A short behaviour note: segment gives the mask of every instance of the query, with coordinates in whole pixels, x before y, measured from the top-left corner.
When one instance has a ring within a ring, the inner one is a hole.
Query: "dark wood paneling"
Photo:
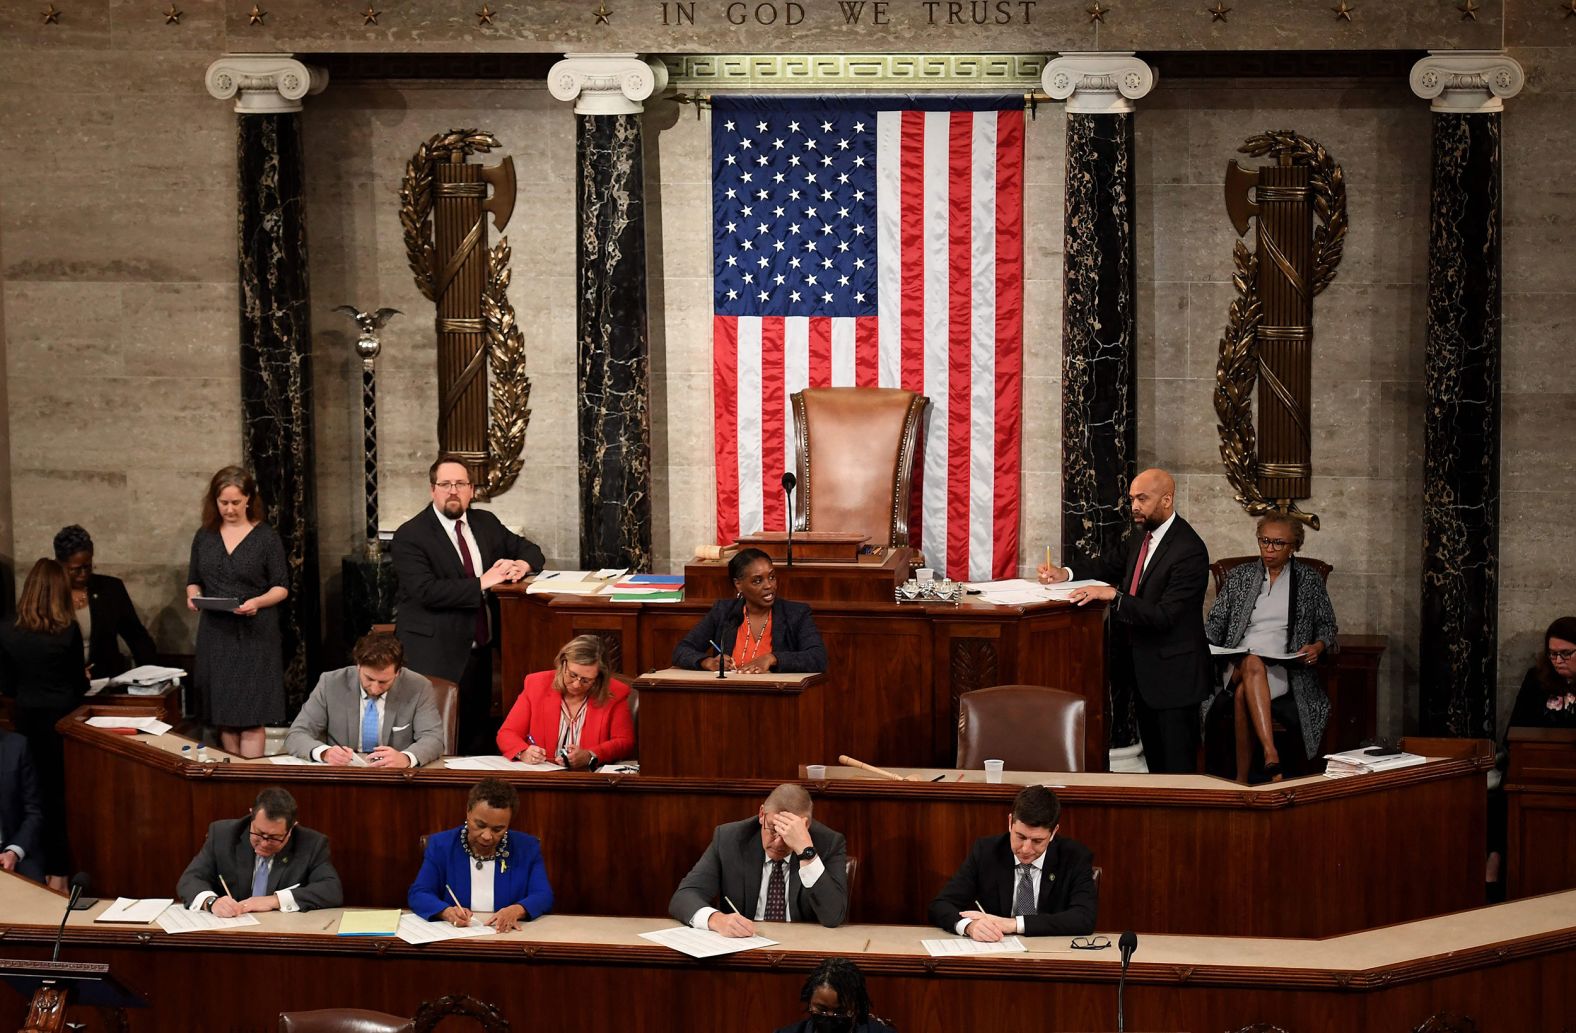
[[[825,757],[822,724],[824,679],[775,684],[719,678],[700,672],[687,681],[651,680],[636,681],[640,693],[641,773],[648,775],[706,778],[768,778],[798,769],[798,764],[821,762]]]
[[[1512,728],[1507,734],[1509,761],[1504,784],[1508,816],[1507,896],[1516,898],[1576,887],[1576,729]]]

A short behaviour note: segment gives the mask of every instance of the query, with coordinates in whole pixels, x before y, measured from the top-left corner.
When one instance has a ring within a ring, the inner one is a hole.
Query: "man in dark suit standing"
[[[929,907],[930,920],[942,929],[985,942],[995,942],[1007,935],[1088,935],[1095,930],[1099,890],[1093,878],[1092,853],[1077,841],[1056,838],[1061,804],[1052,790],[1044,786],[1028,786],[1015,797],[1006,834],[983,837],[975,842],[966,860]]]
[[[1196,770],[1200,725],[1200,703],[1210,695],[1211,659],[1204,627],[1203,604],[1209,580],[1208,548],[1194,529],[1174,511],[1175,480],[1163,469],[1148,469],[1134,478],[1129,490],[1133,521],[1141,533],[1130,536],[1123,560],[1109,559],[1078,575],[1107,582],[1106,586],[1079,588],[1068,597],[1080,606],[1092,601],[1108,601],[1112,632],[1113,681],[1123,678],[1136,689],[1139,732],[1150,773],[1191,773]],[[1074,576],[1069,567],[1041,566],[1040,581],[1054,584]]]
[[[342,906],[343,894],[340,879],[332,864],[327,836],[297,824],[297,805],[293,797],[281,787],[267,787],[259,793],[249,816],[212,822],[200,853],[190,862],[178,881],[177,894],[189,910],[207,910],[221,917],[276,910],[292,912]]]
[[[42,847],[44,812],[36,776],[26,737],[0,728],[0,869],[12,871],[41,883],[45,876]]]
[[[471,754],[492,753],[496,728],[491,726],[493,611],[489,590],[500,583],[517,581],[542,569],[545,562],[539,547],[508,530],[492,513],[470,508],[475,492],[468,467],[454,455],[441,455],[429,469],[433,504],[403,524],[394,534],[392,554],[398,582],[396,628],[409,667],[418,673],[455,682],[459,685],[458,721],[460,749]]]
[[[756,921],[816,922],[828,928],[839,926],[847,917],[846,844],[844,836],[812,820],[812,802],[807,790],[791,782],[774,788],[755,817],[717,826],[708,850],[685,877],[669,902],[672,917],[693,927],[735,937],[751,937]]]

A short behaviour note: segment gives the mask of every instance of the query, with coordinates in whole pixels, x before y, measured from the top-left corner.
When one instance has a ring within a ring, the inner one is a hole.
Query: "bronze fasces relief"
[[[1300,511],[1296,503],[1312,496],[1312,467],[1310,405],[1312,382],[1313,299],[1333,280],[1341,258],[1348,224],[1343,169],[1320,144],[1287,129],[1249,137],[1238,152],[1275,162],[1251,169],[1232,159],[1226,166],[1225,207],[1240,238],[1255,226],[1255,247],[1235,241],[1233,282],[1236,290],[1219,348],[1215,402],[1224,468],[1238,503],[1253,517],[1279,511],[1318,529],[1318,515]]]
[[[437,431],[439,450],[458,455],[470,466],[478,498],[489,499],[509,489],[518,476],[529,411],[530,382],[525,373],[525,347],[508,294],[511,252],[506,236],[488,248],[486,218],[491,213],[496,230],[503,231],[512,214],[517,186],[512,158],[506,156],[495,166],[467,162],[469,155],[490,152],[502,145],[490,132],[461,128],[430,137],[407,162],[400,192],[400,214],[409,265],[421,294],[435,304],[439,403]]]

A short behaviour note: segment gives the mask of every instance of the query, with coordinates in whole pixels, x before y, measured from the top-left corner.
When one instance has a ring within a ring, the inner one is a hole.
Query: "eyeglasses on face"
[[[599,675],[595,675],[588,677],[579,675],[565,668],[563,675],[566,682],[570,682],[581,685],[591,685],[595,683]]]
[[[1076,937],[1071,942],[1071,948],[1082,950],[1099,950],[1109,948],[1111,944],[1109,938],[1105,936],[1097,936],[1093,937]]]
[[[254,827],[249,828],[249,834],[252,838],[265,843],[275,843],[282,844],[288,840],[290,833],[289,829],[282,835],[274,835],[261,832]]]
[[[1576,656],[1576,649],[1550,649],[1546,651],[1551,660],[1567,661],[1571,660],[1573,656]]]
[[[457,491],[467,489],[473,487],[472,482],[468,481],[449,480],[433,482],[435,488],[445,491]]]
[[[1294,543],[1284,539],[1272,539],[1258,536],[1257,541],[1260,546],[1265,548],[1282,549]]]

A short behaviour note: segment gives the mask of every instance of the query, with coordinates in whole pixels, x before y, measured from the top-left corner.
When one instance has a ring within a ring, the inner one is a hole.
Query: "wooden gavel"
[[[868,771],[891,780],[898,780],[919,781],[918,776],[905,776],[894,773],[845,755],[839,755],[838,759],[840,764]]]

